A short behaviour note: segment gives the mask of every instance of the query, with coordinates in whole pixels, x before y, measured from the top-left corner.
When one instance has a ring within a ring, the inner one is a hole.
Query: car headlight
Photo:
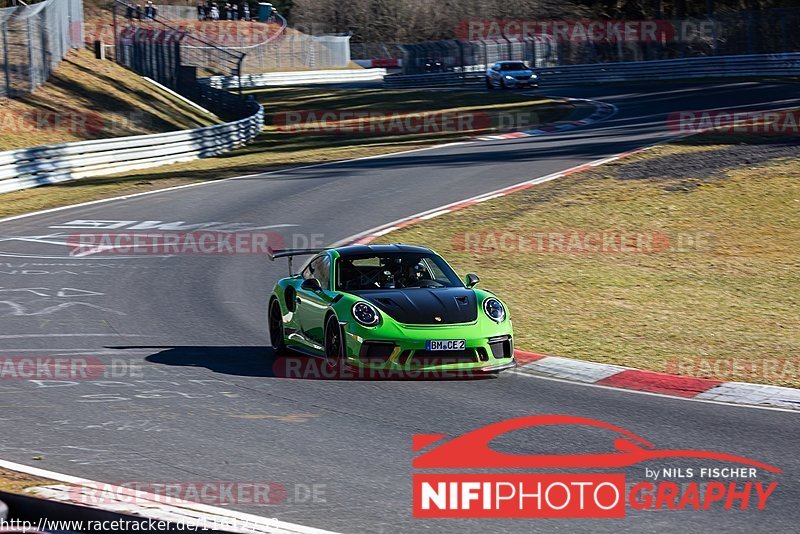
[[[483,302],[483,307],[484,311],[488,317],[494,321],[499,323],[503,321],[506,316],[506,312],[503,305],[498,299],[494,298],[488,298]]]
[[[534,74],[532,74],[531,77],[533,79],[537,79],[538,77],[538,75]]]
[[[514,78],[513,76],[509,75],[505,75],[505,79],[509,80],[513,80]]]
[[[380,320],[380,316],[378,310],[372,305],[366,302],[361,301],[353,304],[352,311],[353,317],[361,324],[365,326],[376,326]]]

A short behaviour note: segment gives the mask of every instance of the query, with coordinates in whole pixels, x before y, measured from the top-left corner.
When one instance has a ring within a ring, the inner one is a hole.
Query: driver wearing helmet
[[[418,287],[421,280],[425,278],[427,271],[423,264],[419,261],[410,261],[408,262],[404,262],[399,282],[402,287]]]

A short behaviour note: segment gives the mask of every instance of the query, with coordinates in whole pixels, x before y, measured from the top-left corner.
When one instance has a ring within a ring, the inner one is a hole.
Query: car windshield
[[[347,291],[418,288],[463,287],[461,280],[442,258],[434,254],[416,253],[386,253],[386,254],[340,257],[337,262],[336,275],[336,290]]]
[[[521,62],[516,62],[512,63],[501,63],[501,71],[510,71],[529,70],[525,64]]]

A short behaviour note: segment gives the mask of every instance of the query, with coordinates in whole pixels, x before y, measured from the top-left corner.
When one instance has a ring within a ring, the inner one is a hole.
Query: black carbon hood
[[[406,324],[421,324],[440,325],[472,322],[477,319],[477,299],[474,291],[470,289],[461,287],[452,288],[414,288],[358,291],[350,292],[373,304],[398,322]]]

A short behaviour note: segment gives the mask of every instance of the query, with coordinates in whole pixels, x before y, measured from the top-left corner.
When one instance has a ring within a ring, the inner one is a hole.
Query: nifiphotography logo
[[[589,418],[559,415],[543,415],[516,418],[488,425],[447,441],[445,434],[418,434],[413,436],[414,452],[424,451],[413,460],[413,468],[419,470],[447,469],[447,473],[414,473],[413,478],[413,512],[415,518],[624,518],[627,509],[710,510],[764,510],[779,482],[757,479],[759,472],[782,473],[776,467],[740,456],[719,452],[685,449],[659,449],[644,439],[620,427]],[[510,454],[493,450],[489,443],[508,432],[536,427],[576,425],[609,431],[614,435],[613,452],[584,454]],[[643,480],[626,481],[626,473],[612,471],[645,463],[650,467],[643,467]],[[548,470],[611,470],[607,473],[555,473],[507,472],[511,470]],[[491,473],[452,473],[458,469],[498,471]],[[691,463],[692,467],[673,467],[681,459]],[[658,467],[658,460],[669,462],[669,467]],[[669,478],[682,480],[678,484]]]

